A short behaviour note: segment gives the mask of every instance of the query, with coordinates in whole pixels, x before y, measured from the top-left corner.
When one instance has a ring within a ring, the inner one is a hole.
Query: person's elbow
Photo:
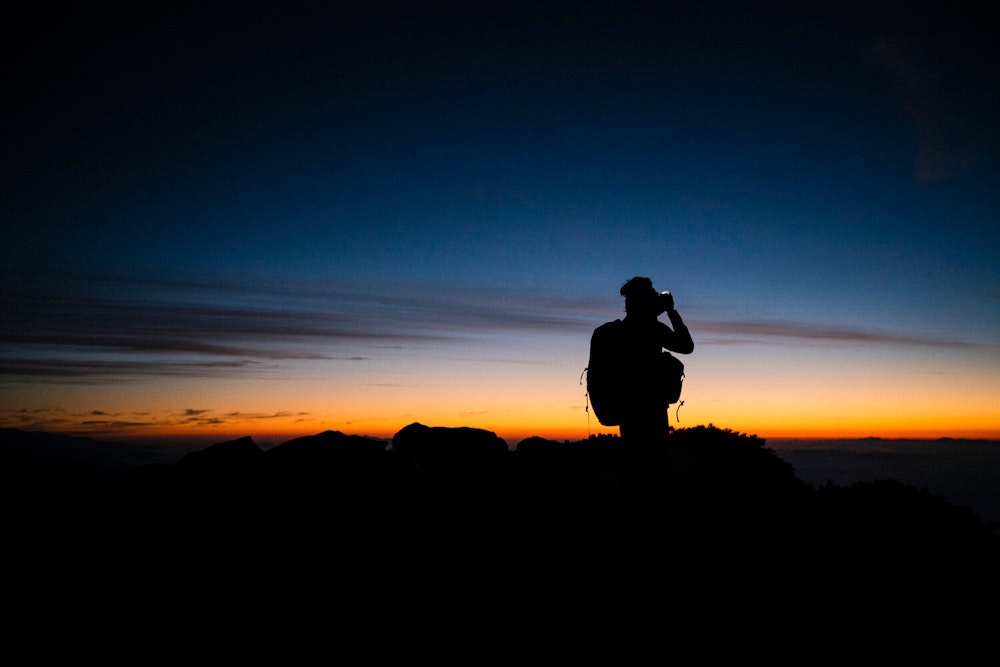
[[[673,350],[681,354],[689,354],[693,352],[694,346],[693,338],[689,335],[682,335],[675,338]]]

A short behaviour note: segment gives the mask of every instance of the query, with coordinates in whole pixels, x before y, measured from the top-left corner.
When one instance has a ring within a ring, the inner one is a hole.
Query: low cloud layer
[[[818,343],[921,346],[960,348],[976,347],[980,345],[950,338],[838,327],[822,325],[776,321],[721,321],[699,320],[691,322],[691,327],[703,335],[715,336],[709,340],[713,344],[780,343]]]
[[[263,376],[301,360],[365,362],[384,349],[404,350],[427,346],[459,346],[506,334],[530,334],[534,336],[573,336],[584,346],[594,325],[617,315],[603,302],[563,298],[522,291],[411,288],[405,291],[371,287],[349,289],[337,285],[258,286],[120,279],[92,276],[55,276],[50,280],[16,283],[2,294],[4,312],[14,314],[0,322],[0,376],[23,382],[66,383],[100,383],[152,377]],[[970,347],[968,342],[896,332],[853,329],[799,322],[702,319],[685,312],[699,345],[778,344],[844,344]]]
[[[283,411],[264,413],[229,411],[201,408],[190,408],[179,411],[161,413],[155,419],[147,412],[115,412],[108,410],[93,410],[85,412],[75,412],[57,408],[42,408],[0,409],[0,424],[30,431],[59,430],[68,426],[80,431],[106,434],[129,433],[154,427],[161,430],[182,427],[218,427],[237,426],[270,421],[295,422],[310,421],[311,413]]]

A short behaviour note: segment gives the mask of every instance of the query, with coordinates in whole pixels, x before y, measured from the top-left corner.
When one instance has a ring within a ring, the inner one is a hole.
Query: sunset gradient
[[[676,427],[710,424],[768,438],[1000,438],[1000,171],[995,42],[982,9],[934,3],[906,11],[861,3],[834,10],[769,3],[373,3],[288,8],[263,2],[250,7],[45,10],[13,18],[9,52],[0,260],[0,426],[125,440],[223,440],[248,435],[267,443],[328,430],[388,438],[409,423],[486,428],[513,443],[530,435],[573,440],[615,431],[596,422],[581,381],[593,328],[623,315],[619,286],[637,274],[670,291],[694,338],[682,399],[669,416]]]

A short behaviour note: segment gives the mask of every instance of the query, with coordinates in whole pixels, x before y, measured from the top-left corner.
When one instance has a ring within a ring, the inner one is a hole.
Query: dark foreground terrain
[[[876,604],[878,609],[920,609],[942,596],[965,609],[994,598],[998,560],[996,533],[975,514],[918,488],[887,480],[842,486],[807,484],[760,439],[708,426],[677,430],[666,447],[650,452],[630,451],[618,438],[598,437],[579,442],[524,439],[513,452],[494,433],[468,428],[434,428],[412,423],[396,434],[391,443],[332,431],[296,439],[264,451],[248,437],[185,454],[177,463],[114,467],[78,455],[100,447],[69,448],[54,436],[5,431],[0,443],[8,579],[34,601],[119,596],[119,610],[158,608],[183,598],[188,613],[206,613],[206,605],[256,609],[259,601],[299,605],[303,597],[321,605],[385,608],[399,600],[472,600],[516,607],[518,614],[541,613],[551,604],[565,610],[597,603],[679,608],[692,605],[718,613],[756,614],[781,599],[784,611],[806,602]]]

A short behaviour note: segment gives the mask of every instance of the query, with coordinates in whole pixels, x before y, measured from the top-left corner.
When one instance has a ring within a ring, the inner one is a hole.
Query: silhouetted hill
[[[783,459],[792,464],[800,478],[814,486],[822,486],[829,482],[841,486],[850,486],[855,483],[891,479],[943,496],[956,505],[971,508],[986,521],[1000,523],[1000,441],[951,439],[917,440],[868,438],[863,440],[795,441],[782,440],[770,442],[769,446]]]
[[[573,587],[572,577],[588,572],[617,573],[618,585],[632,577],[688,573],[690,584],[705,577],[739,586],[760,580],[802,583],[805,571],[864,572],[871,563],[890,561],[955,573],[966,583],[997,557],[996,537],[978,516],[922,489],[891,481],[813,487],[797,477],[794,468],[756,437],[708,426],[677,430],[666,447],[645,451],[631,449],[616,437],[599,436],[572,443],[528,437],[512,451],[493,432],[470,428],[434,428],[411,423],[389,442],[330,431],[289,441],[264,452],[250,437],[222,443],[186,455],[175,463],[146,465],[114,472],[48,455],[44,446],[34,449],[31,434],[8,435],[1,443],[5,509],[19,513],[21,521],[8,529],[9,535],[32,546],[26,554],[90,553],[99,568],[112,561],[135,577],[137,562],[145,568],[193,567],[193,563],[226,563],[225,568],[183,570],[191,577],[222,576],[240,581],[255,577],[345,577],[356,585],[387,576],[398,584],[457,576],[548,577]],[[832,592],[834,577],[809,583]],[[102,483],[115,490],[96,497],[92,491]]]
[[[117,496],[122,472],[128,468],[128,462],[140,460],[129,456],[138,450],[125,450],[116,445],[87,438],[72,437],[58,434],[26,432],[14,429],[0,429],[0,502],[14,520],[27,520],[35,513],[58,514],[76,512],[109,502]]]

